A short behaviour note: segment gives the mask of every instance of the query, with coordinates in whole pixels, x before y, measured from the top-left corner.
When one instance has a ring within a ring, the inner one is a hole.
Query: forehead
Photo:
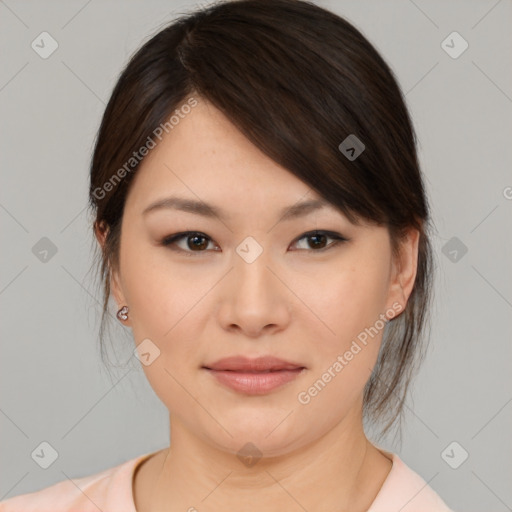
[[[169,131],[162,136],[162,140],[147,155],[140,165],[131,187],[129,199],[145,211],[150,204],[169,196],[180,196],[196,202],[211,203],[228,210],[235,202],[244,203],[252,207],[267,207],[271,204],[288,205],[301,200],[324,200],[308,185],[256,148],[216,107],[198,97],[198,104]]]

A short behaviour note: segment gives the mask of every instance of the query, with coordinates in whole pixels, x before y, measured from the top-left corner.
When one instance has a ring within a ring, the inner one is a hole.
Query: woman
[[[408,386],[426,348],[424,332],[431,294],[432,260],[429,238],[429,209],[416,154],[414,129],[394,75],[370,43],[347,21],[311,3],[298,0],[244,0],[219,3],[176,20],[141,47],[123,71],[105,111],[92,158],[90,196],[104,288],[104,319],[111,295],[116,300],[118,320],[132,330],[138,358],[153,389],[170,412],[170,447],[132,459],[112,469],[3,501],[0,510],[105,511],[218,511],[237,506],[247,511],[276,510],[401,512],[450,511],[440,497],[395,454],[381,449],[366,439],[363,419],[387,433],[400,418]]]

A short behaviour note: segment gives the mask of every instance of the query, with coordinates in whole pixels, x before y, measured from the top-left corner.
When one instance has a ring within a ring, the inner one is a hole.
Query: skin
[[[249,512],[293,510],[313,512],[329,510],[364,511],[370,506],[391,469],[390,455],[371,444],[363,432],[362,409],[364,387],[376,362],[382,338],[382,329],[306,406],[298,401],[298,393],[308,390],[364,330],[395,304],[403,310],[411,293],[417,268],[418,232],[412,229],[403,243],[399,259],[392,258],[388,229],[367,224],[355,225],[333,206],[294,220],[279,220],[279,210],[302,200],[320,198],[318,194],[251,144],[214,106],[195,95],[200,103],[150,152],[140,166],[127,198],[122,223],[120,266],[112,271],[112,292],[119,306],[129,305],[129,318],[123,323],[131,328],[137,345],[148,337],[161,353],[150,365],[141,365],[151,386],[170,412],[171,447],[155,453],[138,468],[134,480],[134,495],[137,511],[217,511],[237,507]],[[294,381],[261,396],[248,396],[226,388],[201,367],[222,357],[241,354],[250,357],[269,354],[307,367]],[[143,216],[142,212],[151,202],[173,195],[202,200],[226,210],[225,221],[176,210],[160,209]],[[181,239],[171,248],[160,244],[165,237],[188,230],[207,234],[203,248],[194,249],[193,240]],[[236,247],[250,235],[264,250],[250,265],[236,253]],[[244,466],[235,454],[250,441],[263,455],[253,467]],[[335,245],[332,238],[320,239],[320,248],[303,234],[314,229],[334,231],[349,240]],[[97,231],[98,242],[103,243],[102,235]]]

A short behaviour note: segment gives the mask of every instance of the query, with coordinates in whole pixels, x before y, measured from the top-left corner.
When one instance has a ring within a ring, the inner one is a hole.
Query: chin
[[[220,436],[218,431],[211,433],[210,441],[218,448],[236,455],[241,454],[263,457],[275,457],[287,454],[301,443],[297,437],[301,435],[297,426],[284,420],[287,414],[283,414],[276,422],[275,417],[251,421],[246,418],[240,418],[240,421],[233,423],[222,423],[229,433],[228,435],[222,428]]]

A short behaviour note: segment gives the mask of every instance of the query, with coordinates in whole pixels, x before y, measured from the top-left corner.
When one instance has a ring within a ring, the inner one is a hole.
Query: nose
[[[253,260],[242,255],[236,254],[233,263],[233,268],[223,281],[219,306],[217,310],[218,319],[223,328],[228,331],[241,333],[250,338],[257,338],[263,335],[278,332],[286,328],[290,322],[292,307],[291,301],[293,294],[286,286],[287,279],[268,256],[265,250]]]

